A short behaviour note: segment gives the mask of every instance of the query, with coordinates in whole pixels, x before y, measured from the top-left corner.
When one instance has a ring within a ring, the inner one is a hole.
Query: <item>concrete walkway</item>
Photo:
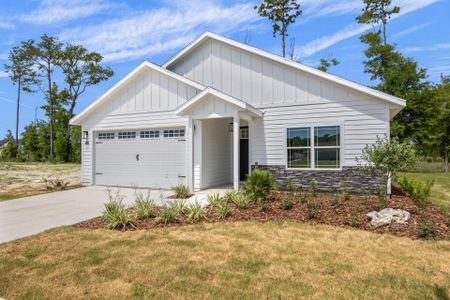
[[[104,209],[104,203],[108,202],[107,187],[93,186],[33,196],[0,202],[0,243],[1,243],[36,234],[48,229],[66,225],[70,225],[96,217],[101,215]],[[155,205],[164,205],[168,201],[163,198],[170,196],[173,192],[165,190],[150,190],[150,197],[155,200]],[[120,188],[120,193],[124,198],[123,203],[129,207],[135,201],[135,190],[130,188]],[[111,188],[113,194],[118,188]],[[145,196],[148,190],[142,190]]]

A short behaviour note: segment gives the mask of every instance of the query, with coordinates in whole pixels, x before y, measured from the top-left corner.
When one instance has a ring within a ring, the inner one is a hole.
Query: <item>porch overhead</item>
[[[236,113],[243,114],[251,118],[259,117],[263,117],[263,112],[255,108],[247,103],[209,87],[208,87],[188,101],[181,105],[175,112],[177,116],[190,116],[194,119],[216,118],[231,117],[236,116]]]

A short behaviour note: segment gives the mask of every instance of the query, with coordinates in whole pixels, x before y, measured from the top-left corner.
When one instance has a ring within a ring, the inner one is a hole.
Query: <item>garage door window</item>
[[[135,139],[136,137],[136,132],[119,132],[118,135],[118,139]]]
[[[184,137],[185,135],[185,130],[183,129],[167,129],[169,130],[164,130],[163,135],[164,133],[164,137]]]
[[[115,134],[112,132],[103,132],[98,134],[98,139],[101,140],[110,140],[115,138]]]
[[[159,138],[159,136],[160,132],[158,131],[141,131],[140,133],[140,137],[141,139],[154,138]]]

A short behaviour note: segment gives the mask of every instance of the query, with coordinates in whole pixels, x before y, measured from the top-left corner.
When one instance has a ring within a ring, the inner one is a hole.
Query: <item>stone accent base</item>
[[[257,169],[268,170],[276,176],[276,181],[284,191],[289,180],[305,189],[309,189],[311,180],[316,179],[318,190],[321,191],[334,192],[343,190],[342,185],[349,189],[351,193],[368,193],[375,194],[380,188],[384,190],[385,182],[385,178],[361,173],[357,167],[345,167],[341,170],[290,170],[281,165],[258,165]],[[255,165],[252,165],[252,169],[254,169]]]

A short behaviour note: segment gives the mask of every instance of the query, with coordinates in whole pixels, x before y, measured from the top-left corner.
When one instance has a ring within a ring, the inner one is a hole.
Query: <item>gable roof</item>
[[[70,120],[70,125],[80,125],[82,120],[92,112],[103,103],[108,100],[108,97],[127,84],[132,80],[145,69],[150,69],[155,70],[186,84],[195,88],[199,90],[204,90],[206,87],[187,78],[173,72],[167,69],[163,68],[148,61],[144,61],[119,81],[93,102],[89,105],[81,112]]]
[[[235,98],[229,95],[223,93],[211,87],[206,87],[203,91],[192,98],[188,101],[183,104],[176,110],[175,114],[180,116],[185,114],[192,108],[197,104],[201,102],[203,99],[209,95],[212,95],[217,97],[244,110],[257,117],[263,117],[263,112],[247,103],[241,100]]]
[[[213,39],[265,58],[271,60],[275,61],[301,71],[311,74],[320,78],[325,79],[340,85],[362,93],[401,107],[406,106],[406,101],[395,96],[384,93],[368,87],[331,74],[282,57],[265,51],[233,40],[210,32],[205,32],[199,37],[163,64],[162,67],[167,69],[181,59],[193,51],[198,46],[208,39]]]

